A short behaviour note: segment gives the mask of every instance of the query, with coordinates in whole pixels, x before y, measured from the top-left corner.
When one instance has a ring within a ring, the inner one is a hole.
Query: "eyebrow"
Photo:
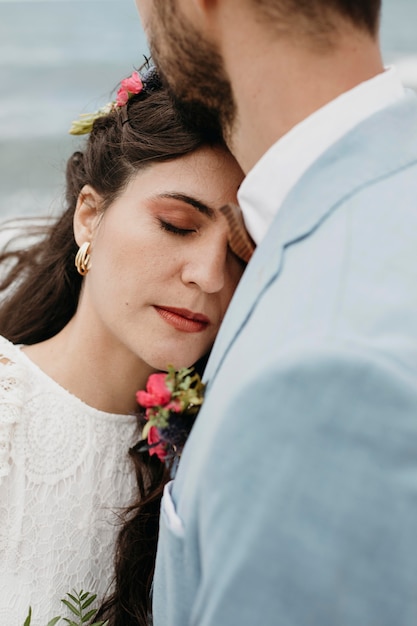
[[[200,201],[193,197],[180,193],[173,192],[169,193],[164,193],[159,195],[160,198],[173,199],[186,203],[190,205],[198,211],[211,219],[214,219],[216,215],[216,211],[212,208]]]

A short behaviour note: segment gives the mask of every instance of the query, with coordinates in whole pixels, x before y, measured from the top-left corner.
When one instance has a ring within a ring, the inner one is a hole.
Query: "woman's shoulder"
[[[0,477],[7,475],[10,469],[9,459],[10,453],[10,446],[14,428],[20,420],[24,403],[25,375],[19,362],[19,348],[0,335]]]
[[[7,397],[15,391],[24,386],[25,376],[24,369],[20,356],[20,348],[8,340],[4,337],[0,335],[0,402],[3,398],[4,393]]]
[[[12,343],[4,337],[0,335],[0,403],[5,401],[10,402],[14,396],[20,396],[24,386],[26,378],[23,366],[20,357],[20,348]]]
[[[9,365],[17,364],[18,361],[19,347],[14,344],[4,337],[0,335],[0,364],[7,366]],[[5,370],[2,366],[1,371]]]

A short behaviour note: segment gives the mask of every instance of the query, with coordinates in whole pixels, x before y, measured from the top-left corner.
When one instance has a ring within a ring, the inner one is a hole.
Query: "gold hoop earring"
[[[85,276],[91,268],[91,257],[89,253],[90,242],[86,241],[80,247],[76,255],[75,260],[75,266],[80,275]]]

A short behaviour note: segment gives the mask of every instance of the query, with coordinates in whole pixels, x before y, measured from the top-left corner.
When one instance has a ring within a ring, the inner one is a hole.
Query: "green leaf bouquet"
[[[96,621],[92,622],[97,612],[97,608],[92,608],[92,605],[96,599],[96,595],[82,590],[79,592],[67,593],[67,598],[62,599],[61,601],[75,617],[75,619],[59,616],[52,618],[45,626],[54,626],[60,622],[61,620],[70,626],[107,626],[109,621]],[[29,607],[29,611],[24,623],[23,626],[31,626],[32,612],[31,607]]]

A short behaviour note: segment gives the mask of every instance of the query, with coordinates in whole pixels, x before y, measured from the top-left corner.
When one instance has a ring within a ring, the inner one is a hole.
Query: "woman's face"
[[[192,154],[167,162],[154,164],[135,175],[122,193],[99,218],[90,219],[91,237],[85,237],[85,221],[82,210],[76,214],[84,220],[83,228],[75,229],[78,244],[91,240],[91,268],[85,278],[80,306],[88,307],[89,318],[102,341],[106,341],[111,349],[123,350],[137,357],[151,368],[163,370],[170,364],[177,368],[191,365],[210,349],[231,298],[243,271],[242,265],[229,249],[227,243],[228,232],[226,222],[219,212],[219,208],[229,202],[236,202],[236,193],[243,176],[239,167],[231,156],[219,148],[203,148]]]

